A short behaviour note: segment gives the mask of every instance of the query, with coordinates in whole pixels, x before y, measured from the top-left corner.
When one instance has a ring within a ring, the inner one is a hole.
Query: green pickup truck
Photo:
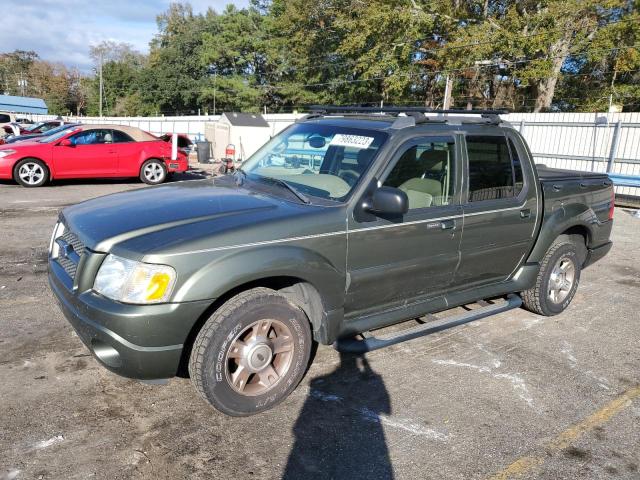
[[[205,180],[181,182],[105,196],[63,209],[50,241],[49,283],[66,317],[100,363],[113,372],[135,379],[161,381],[187,371],[198,392],[213,406],[231,416],[249,415],[269,409],[288,396],[306,373],[314,343],[331,344],[342,351],[365,352],[521,305],[540,315],[555,315],[566,309],[576,292],[581,270],[609,252],[614,202],[613,186],[606,174],[563,171],[536,167],[523,137],[495,112],[428,112],[413,108],[318,107],[272,139],[231,175]],[[391,334],[375,336],[372,330],[476,302],[480,305],[465,314],[440,318]]]

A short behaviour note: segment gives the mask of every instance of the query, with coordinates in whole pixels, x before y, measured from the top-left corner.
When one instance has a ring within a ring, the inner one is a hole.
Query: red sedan
[[[188,165],[187,155],[178,148],[176,160],[171,159],[171,144],[137,128],[125,126],[107,125],[82,125],[41,139],[0,146],[0,179],[12,179],[26,187],[40,187],[52,179],[77,178],[138,177],[145,183],[153,185],[163,183],[170,173],[187,171]]]

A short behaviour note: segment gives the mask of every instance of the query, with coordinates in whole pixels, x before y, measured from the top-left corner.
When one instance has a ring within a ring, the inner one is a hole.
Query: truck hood
[[[139,237],[170,229],[172,233],[167,232],[167,240],[171,237],[175,241],[181,227],[213,221],[217,224],[223,223],[222,219],[234,215],[234,224],[242,217],[260,212],[262,218],[269,216],[267,212],[285,208],[296,208],[287,202],[228,184],[218,185],[211,180],[181,182],[114,194],[93,199],[64,209],[60,218],[66,226],[79,237],[86,247],[99,252],[109,252],[114,245]]]

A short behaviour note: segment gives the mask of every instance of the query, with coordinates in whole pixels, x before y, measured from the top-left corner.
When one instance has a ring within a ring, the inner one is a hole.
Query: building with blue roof
[[[0,95],[0,111],[16,113],[48,114],[48,108],[44,100],[39,98],[4,95]]]

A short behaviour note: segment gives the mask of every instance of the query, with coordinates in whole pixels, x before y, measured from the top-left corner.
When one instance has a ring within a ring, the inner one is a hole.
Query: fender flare
[[[213,259],[193,272],[174,294],[174,301],[179,302],[219,298],[227,293],[244,285],[276,277],[287,277],[299,279],[312,285],[321,296],[324,312],[342,307],[344,303],[344,294],[346,277],[345,272],[335,265],[327,258],[315,252],[300,246],[286,245],[265,245],[248,251],[241,249]]]
[[[599,222],[593,209],[583,204],[576,203],[566,204],[557,203],[553,208],[552,214],[547,215],[546,212],[541,226],[537,240],[532,250],[527,259],[527,263],[533,263],[540,262],[552,244],[558,237],[568,230],[575,227],[579,227],[587,232],[586,244],[588,248],[593,234],[593,225]]]

